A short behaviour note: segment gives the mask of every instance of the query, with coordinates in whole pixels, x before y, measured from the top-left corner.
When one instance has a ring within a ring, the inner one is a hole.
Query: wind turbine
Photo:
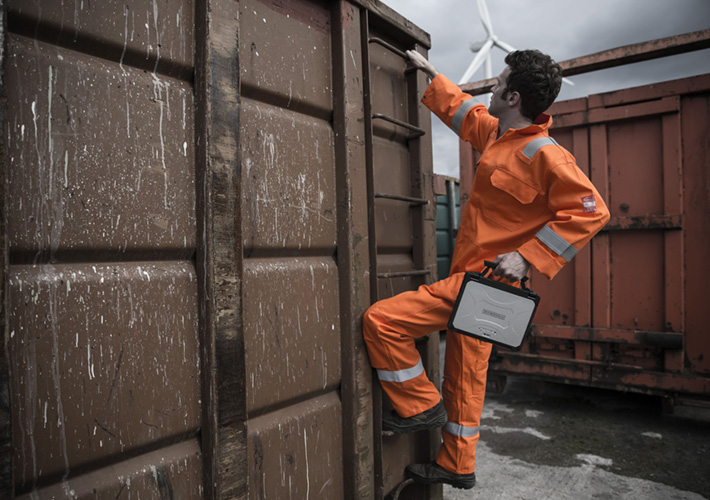
[[[460,85],[469,82],[472,77],[481,65],[485,63],[485,74],[487,79],[492,78],[491,51],[494,46],[496,46],[508,53],[515,51],[515,48],[499,39],[494,33],[488,9],[485,0],[477,0],[479,14],[483,25],[488,35],[484,41],[472,44],[470,49],[477,54],[458,83]],[[571,85],[575,84],[566,78],[562,80]]]

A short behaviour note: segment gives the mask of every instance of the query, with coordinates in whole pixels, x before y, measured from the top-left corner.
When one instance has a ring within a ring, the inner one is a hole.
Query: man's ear
[[[516,91],[513,91],[508,93],[507,100],[508,105],[512,107],[517,105],[521,102],[521,98],[520,94]]]

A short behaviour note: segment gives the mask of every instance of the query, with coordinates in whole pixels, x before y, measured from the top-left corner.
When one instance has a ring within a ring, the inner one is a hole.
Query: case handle
[[[485,277],[488,273],[497,267],[498,263],[496,262],[484,260],[484,263],[485,267],[481,274],[481,275]],[[522,289],[527,290],[529,290],[528,289],[525,283],[528,279],[528,276],[526,276],[521,280],[520,281]]]

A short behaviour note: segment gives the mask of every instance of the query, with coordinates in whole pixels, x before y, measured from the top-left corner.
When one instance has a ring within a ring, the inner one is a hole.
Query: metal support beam
[[[710,48],[710,29],[693,32],[619,47],[604,51],[560,62],[564,76],[571,76],[633,63]],[[487,94],[496,82],[495,78],[461,85],[461,90],[472,95]]]

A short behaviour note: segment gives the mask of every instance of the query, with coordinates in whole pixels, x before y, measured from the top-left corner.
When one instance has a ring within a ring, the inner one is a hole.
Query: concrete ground
[[[510,378],[503,394],[486,396],[477,455],[477,485],[469,491],[444,487],[444,498],[448,500],[478,499],[493,500],[710,500],[710,410],[694,410],[683,407],[677,408],[673,415],[663,415],[659,398],[619,392],[533,381],[520,378]]]

